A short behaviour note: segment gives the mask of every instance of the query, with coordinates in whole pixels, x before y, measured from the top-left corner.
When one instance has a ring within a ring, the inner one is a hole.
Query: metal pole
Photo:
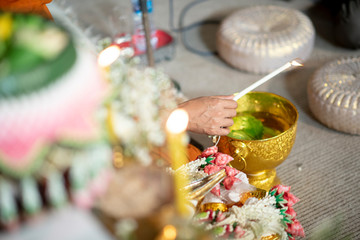
[[[148,11],[147,4],[147,0],[139,0],[140,2],[140,6],[142,14],[142,20],[144,28],[146,43],[146,53],[148,62],[148,66],[153,67],[155,66],[154,59],[153,50],[151,44],[151,31],[149,21]]]

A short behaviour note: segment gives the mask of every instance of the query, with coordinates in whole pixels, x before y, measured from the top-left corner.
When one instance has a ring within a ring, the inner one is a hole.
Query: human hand
[[[226,135],[230,132],[228,128],[234,124],[232,118],[236,116],[237,102],[233,100],[233,95],[227,96],[211,96],[195,98],[180,104],[179,107],[183,109],[188,112],[189,118],[189,122],[187,130],[197,133],[211,135]]]

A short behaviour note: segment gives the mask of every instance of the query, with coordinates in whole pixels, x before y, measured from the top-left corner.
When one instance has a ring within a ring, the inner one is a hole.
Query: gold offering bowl
[[[229,164],[233,167],[246,173],[249,179],[250,184],[268,191],[271,187],[280,183],[280,181],[276,174],[275,168],[281,164],[286,159],[290,152],[295,141],[298,116],[297,108],[288,100],[275,94],[264,92],[250,92],[238,100],[238,104],[237,113],[249,113],[261,120],[265,115],[265,121],[281,131],[280,135],[259,140],[241,140],[222,135],[218,143],[219,151],[230,155],[235,159]],[[266,116],[271,116],[270,121],[266,120]]]

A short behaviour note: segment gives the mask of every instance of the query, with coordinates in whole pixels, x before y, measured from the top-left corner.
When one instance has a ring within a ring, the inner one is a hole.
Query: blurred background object
[[[52,18],[51,14],[48,9],[47,6],[52,0],[4,0],[0,2],[0,9],[4,11],[16,12],[21,13],[31,13],[40,15],[46,18],[50,19]]]
[[[286,63],[296,58],[299,58],[305,61],[310,57],[313,49],[315,38],[315,31],[311,21],[306,15],[296,10],[273,5],[263,5],[244,8],[233,13],[224,19],[221,24],[217,33],[217,49],[220,57],[231,66],[243,71],[259,74],[269,73]]]

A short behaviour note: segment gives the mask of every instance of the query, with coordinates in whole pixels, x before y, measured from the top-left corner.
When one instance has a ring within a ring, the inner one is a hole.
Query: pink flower
[[[294,236],[306,237],[305,236],[304,230],[302,226],[298,220],[294,219],[292,224],[288,224],[288,229],[287,227],[286,231]]]
[[[211,191],[211,193],[215,195],[216,196],[220,197],[220,184],[219,184],[215,185],[215,186]]]
[[[228,224],[226,225],[225,226],[226,232],[228,233],[232,233],[234,230],[233,226],[231,225],[233,224]]]
[[[225,166],[225,169],[227,176],[236,176],[240,171],[234,168],[227,166]]]
[[[235,182],[238,181],[239,181],[241,180],[233,176],[227,176],[223,181],[224,186],[226,190],[230,190]]]
[[[234,230],[234,235],[235,233],[234,237],[237,238],[241,238],[245,233],[245,232],[240,226],[236,226]]]
[[[293,218],[294,218],[298,215],[297,214],[292,207],[288,207],[287,211],[285,213],[289,215]]]
[[[221,170],[221,167],[217,166],[218,165],[208,164],[210,165],[206,165],[204,169],[204,172],[208,174],[209,175],[210,175],[217,172]]]
[[[216,165],[220,166],[225,167],[225,165],[229,163],[229,162],[233,160],[234,159],[230,156],[226,154],[218,152],[219,153],[214,154],[215,159],[212,162]]]
[[[283,196],[284,199],[288,202],[287,205],[287,206],[291,207],[300,200],[300,199],[296,197],[296,196],[289,192],[285,192]]]
[[[275,185],[270,191],[277,189],[275,195],[279,195],[279,194],[283,193],[283,197],[287,202],[287,204],[284,204],[290,207],[292,206],[299,201],[299,198],[298,198],[290,192],[290,186],[279,185]]]
[[[276,195],[281,194],[281,192],[282,192],[286,193],[290,191],[291,187],[292,186],[279,185],[277,185],[271,188],[271,192],[273,189],[277,189]]]
[[[216,222],[219,222],[223,221],[226,217],[224,213],[220,211],[219,211],[216,218]]]
[[[213,146],[211,147],[210,147],[204,150],[200,156],[202,158],[206,157],[204,158],[206,158],[212,155],[213,155],[218,152],[218,150],[217,146]]]
[[[212,210],[206,210],[209,212],[209,216],[208,220],[212,220],[211,221],[213,220],[215,216],[215,212]]]

